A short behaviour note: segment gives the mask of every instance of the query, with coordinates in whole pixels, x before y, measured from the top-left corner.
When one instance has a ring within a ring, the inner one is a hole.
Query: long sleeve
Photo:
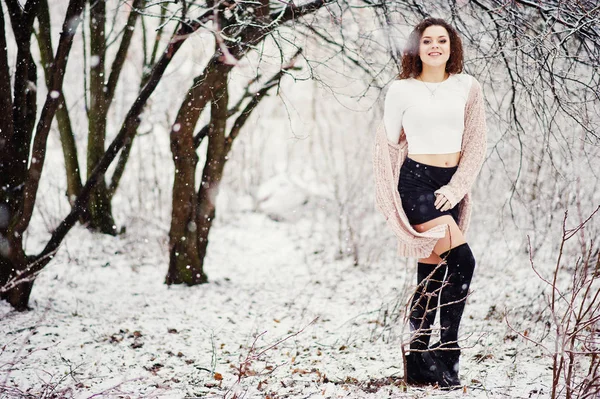
[[[465,109],[465,122],[461,150],[461,158],[456,171],[448,184],[435,191],[437,193],[444,195],[453,207],[460,202],[469,191],[479,172],[487,151],[487,145],[486,138],[487,132],[483,94],[479,83],[474,77]]]
[[[376,207],[386,219],[388,225],[398,239],[398,253],[403,256],[410,256],[419,258],[429,256],[438,240],[444,236],[446,231],[446,225],[438,225],[424,232],[418,232],[410,225],[401,205],[401,200],[397,189],[400,167],[406,157],[407,151],[407,144],[405,134],[400,135],[398,144],[388,141],[383,124],[380,124],[376,131],[373,155],[373,163],[375,183],[375,201]]]
[[[389,87],[385,97],[384,114],[383,120],[385,128],[386,135],[389,141],[393,143],[399,143],[402,126],[402,116],[404,111],[402,103],[402,81],[396,80]]]

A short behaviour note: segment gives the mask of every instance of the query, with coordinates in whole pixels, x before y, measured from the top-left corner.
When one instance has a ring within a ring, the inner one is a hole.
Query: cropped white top
[[[384,121],[387,138],[394,143],[398,143],[403,128],[405,133],[408,145],[408,154],[443,154],[460,152],[464,127],[464,111],[473,79],[469,74],[454,74],[442,82],[436,83],[424,82],[413,78],[396,80],[390,85],[385,98]]]

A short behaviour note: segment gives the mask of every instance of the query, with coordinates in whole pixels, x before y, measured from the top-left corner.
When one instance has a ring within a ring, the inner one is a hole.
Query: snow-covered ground
[[[543,304],[540,285],[527,263],[527,256],[500,259],[497,253],[486,251],[482,240],[475,238],[473,244],[479,263],[461,333],[465,349],[460,373],[466,388],[461,391],[447,392],[429,388],[402,387],[401,343],[407,339],[402,313],[414,276],[412,263],[395,257],[393,248],[383,248],[377,261],[355,267],[349,259],[336,260],[308,217],[295,222],[277,222],[260,213],[238,212],[214,227],[205,267],[211,283],[199,286],[166,286],[167,248],[165,227],[140,218],[127,220],[127,233],[115,238],[95,235],[78,226],[70,234],[54,262],[44,270],[35,283],[28,312],[14,312],[6,302],[0,303],[0,334],[3,338],[0,360],[0,383],[7,389],[0,397],[15,397],[17,389],[36,397],[51,397],[50,388],[61,397],[149,397],[306,398],[487,397],[527,398],[548,397],[551,379],[550,358],[543,355],[541,349],[518,337],[507,325],[502,313],[510,309],[509,319],[517,328],[524,324],[537,336],[545,330],[542,322],[535,322],[535,314]]]
[[[527,136],[509,135],[490,109],[489,154],[474,191],[477,202],[468,238],[478,263],[461,331],[463,351],[460,374],[466,389],[450,392],[429,388],[403,387],[402,347],[408,340],[403,310],[415,284],[415,263],[396,257],[392,234],[374,212],[370,150],[374,123],[380,119],[381,102],[374,91],[359,103],[351,86],[354,69],[322,84],[284,79],[278,94],[258,107],[234,146],[225,171],[205,266],[210,282],[200,286],[166,286],[170,197],[173,174],[168,131],[186,88],[202,68],[213,47],[201,45],[213,35],[209,32],[196,36],[168,71],[159,91],[149,103],[125,173],[112,205],[119,226],[127,230],[116,238],[93,234],[78,225],[70,232],[54,260],[42,271],[35,283],[28,312],[14,312],[6,302],[0,302],[0,398],[138,398],[410,398],[417,397],[522,398],[547,398],[552,386],[552,360],[548,353],[516,332],[552,347],[551,320],[547,312],[547,288],[530,267],[526,234],[531,238],[536,264],[547,277],[551,270],[563,212],[581,201],[584,218],[600,203],[597,149],[580,148],[575,133],[568,155],[562,153],[562,142],[555,144],[552,159],[537,160],[539,137],[532,126]],[[68,210],[61,151],[57,131],[52,131],[33,224],[27,233],[27,253],[35,254]],[[84,171],[86,122],[80,84],[75,78],[65,87]],[[107,139],[112,139],[138,87],[127,84],[115,99]],[[129,60],[124,77],[138,82],[139,64]],[[246,81],[256,73],[255,59],[235,79]],[[486,89],[487,99],[504,98],[500,83]],[[81,44],[77,44],[69,67],[79,72]],[[524,139],[526,160],[514,141]],[[352,251],[358,251],[358,267],[353,264]],[[598,231],[597,221],[587,239]],[[337,96],[346,90],[355,97]],[[365,85],[358,75],[354,84]],[[244,87],[232,85],[232,93]]]

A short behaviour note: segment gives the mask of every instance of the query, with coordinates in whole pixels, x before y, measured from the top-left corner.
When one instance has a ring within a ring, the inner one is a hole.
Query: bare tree
[[[579,242],[578,248],[569,248],[569,240],[575,237],[585,235],[585,230],[590,227],[595,214],[600,210],[600,205],[594,212],[573,228],[567,228],[567,220],[568,212],[565,212],[562,222],[562,234],[554,267],[549,276],[542,272],[530,257],[531,267],[547,289],[544,293],[544,298],[547,302],[548,323],[551,327],[551,345],[545,345],[542,340],[528,336],[527,332],[520,332],[511,325],[507,314],[506,321],[509,327],[525,340],[533,343],[542,348],[547,356],[552,359],[552,398],[588,398],[597,397],[600,392],[600,342],[598,338],[598,328],[600,321],[600,293],[599,284],[600,254],[595,237],[586,242]],[[572,255],[575,259],[569,260]]]
[[[24,250],[22,237],[30,222],[43,167],[46,150],[46,143],[52,120],[61,102],[62,83],[65,78],[66,65],[76,29],[80,22],[85,0],[71,0],[65,16],[60,40],[51,64],[47,95],[38,122],[35,126],[36,102],[35,83],[37,79],[35,64],[31,55],[31,36],[33,32],[33,22],[38,14],[42,0],[29,0],[22,10],[17,1],[7,1],[18,51],[14,81],[14,101],[11,97],[11,79],[7,49],[7,38],[3,15],[0,20],[0,71],[2,96],[0,124],[1,166],[0,181],[2,189],[0,204],[0,298],[5,299],[18,310],[27,310],[29,297],[36,275],[50,262],[63,239],[84,211],[93,189],[121,150],[131,142],[139,124],[139,118],[147,101],[156,88],[169,64],[186,39],[210,17],[211,13],[206,13],[193,20],[180,24],[161,56],[143,78],[144,85],[127,113],[119,131],[98,162],[74,201],[70,212],[55,229],[44,249],[37,255],[27,255]],[[28,148],[33,139],[33,149]],[[154,50],[152,59],[157,55]],[[35,136],[32,129],[36,126]]]
[[[34,208],[38,185],[44,163],[46,143],[52,120],[60,103],[59,99],[68,57],[83,7],[83,0],[71,0],[65,15],[61,36],[56,53],[49,82],[49,89],[36,124],[37,101],[36,96],[37,69],[31,53],[31,38],[33,30],[33,24],[40,6],[40,0],[28,0],[23,7],[16,1],[6,1],[18,51],[14,76],[14,86],[11,93],[11,83],[4,16],[4,10],[0,8],[0,81],[1,98],[0,121],[1,168],[0,179],[2,188],[0,202],[0,286],[4,286],[19,271],[24,269],[33,261],[23,250],[23,234],[29,225]],[[26,307],[33,282],[27,280],[16,290],[1,291],[0,296],[17,308],[21,309]]]
[[[73,129],[64,92],[59,92],[59,99],[60,103],[56,113],[56,117],[62,145],[67,179],[67,195],[71,204],[79,194],[82,187],[77,150]],[[46,85],[49,86],[54,59],[51,31],[51,19],[47,0],[41,0],[39,8],[38,21],[39,28],[36,36],[40,51],[40,61],[46,77]]]
[[[286,56],[283,39],[278,40],[274,32],[286,28],[296,35],[300,35],[315,31],[310,21],[302,21],[306,17],[326,8],[333,18],[338,18],[353,7],[350,3],[339,1],[310,1],[300,5],[279,3],[262,0],[258,2],[207,2],[207,6],[213,7],[212,29],[215,40],[215,51],[202,72],[195,80],[181,104],[171,130],[171,148],[176,169],[173,188],[173,199],[170,235],[170,261],[166,284],[186,283],[191,285],[206,282],[207,278],[203,270],[203,264],[207,249],[209,233],[216,214],[215,200],[231,146],[251,113],[265,95],[294,64],[294,59],[302,54],[298,47],[295,55]],[[241,99],[229,108],[229,75],[239,61],[268,38],[273,39],[281,52],[280,71],[265,82],[259,78],[250,82]],[[196,148],[205,136],[208,141],[200,186],[196,190],[196,170],[198,159]],[[194,135],[194,130],[201,114],[210,102],[210,122]],[[333,42],[338,53],[349,58],[340,48],[344,49],[343,42]],[[231,129],[227,131],[227,122],[230,118],[234,119]],[[359,66],[364,60],[354,60]],[[257,83],[259,88],[251,90]]]
[[[302,3],[212,1],[154,2],[161,12],[150,16],[141,0],[133,3],[121,40],[107,82],[99,78],[106,70],[106,35],[99,21],[105,13],[97,2],[90,3],[90,14],[99,13],[90,31],[92,74],[98,78],[90,79],[90,131],[100,132],[94,158],[95,166],[84,185],[79,179],[79,166],[73,156],[75,147],[61,86],[70,42],[64,34],[53,57],[48,27],[48,6],[45,0],[28,0],[22,8],[17,1],[6,1],[18,49],[15,73],[10,73],[5,25],[2,19],[0,82],[2,112],[0,116],[2,143],[8,150],[2,152],[2,208],[0,214],[2,261],[0,276],[3,297],[17,307],[25,309],[33,278],[48,262],[66,234],[89,205],[95,182],[100,181],[108,199],[117,188],[144,108],[173,57],[190,35],[203,28],[214,36],[214,53],[183,98],[169,135],[175,168],[170,243],[170,262],[166,282],[194,284],[207,281],[202,268],[210,230],[216,213],[215,199],[232,144],[262,99],[279,85],[280,78],[288,76],[301,57],[309,71],[308,78],[325,80],[313,71],[314,66],[297,45],[281,33],[317,38],[323,49],[342,57],[368,78],[365,87],[382,86],[381,69],[397,69],[397,51],[370,38],[379,47],[366,57],[347,43],[342,21],[345,17],[355,22],[357,12],[375,10],[378,22],[387,29],[408,28],[427,15],[451,16],[468,48],[467,71],[479,78],[488,92],[490,117],[507,131],[491,149],[502,160],[516,161],[516,167],[507,167],[506,174],[511,178],[513,194],[507,203],[510,209],[513,196],[522,202],[547,200],[563,187],[545,175],[559,176],[561,167],[573,153],[572,137],[563,132],[565,120],[575,123],[582,146],[593,163],[598,122],[593,106],[598,97],[598,74],[585,74],[598,66],[598,7],[591,2],[572,3],[486,0],[420,3],[413,1],[309,1]],[[68,161],[69,187],[72,211],[54,231],[45,249],[39,255],[25,255],[20,239],[30,220],[45,153],[45,141],[55,112]],[[104,150],[107,109],[111,105],[121,68],[132,39],[128,32],[135,26],[139,13],[159,19],[159,28],[152,49],[147,49],[147,29],[143,29],[145,71],[137,98],[130,107],[113,142]],[[238,98],[232,101],[231,73],[248,54],[258,54],[267,40],[280,52],[279,68],[271,74],[257,73]],[[36,68],[30,49],[33,22],[37,16],[40,27],[38,37],[49,93],[34,136],[36,102],[32,82],[36,82]],[[158,51],[160,33],[169,20],[178,24],[164,52]],[[197,149],[206,149],[200,187],[196,187]],[[120,159],[109,185],[103,183],[105,170],[120,153]],[[195,131],[198,121],[210,103],[209,122]],[[500,78],[510,83],[506,93],[499,88],[490,89]],[[499,143],[508,143],[518,156],[516,160]],[[330,24],[320,24],[319,17],[332,21],[339,31],[333,32]],[[64,21],[67,28],[72,27],[73,15]],[[524,190],[517,190],[519,181],[527,183]]]
[[[504,101],[497,103],[491,95],[489,101],[495,119],[509,127],[507,141],[516,140],[520,153],[519,165],[523,164],[523,157],[532,153],[536,160],[528,165],[539,167],[538,156],[523,142],[526,135],[541,135],[540,140],[534,139],[528,143],[547,143],[535,150],[543,158],[552,154],[549,150],[552,140],[561,140],[555,130],[562,128],[556,118],[559,114],[571,120],[583,130],[585,140],[595,140],[597,121],[589,117],[594,98],[598,98],[598,75],[582,78],[563,74],[564,69],[593,67],[598,58],[598,36],[594,24],[598,17],[598,8],[590,2],[567,5],[557,2],[545,6],[540,3],[523,1],[509,2],[491,0],[468,2],[436,2],[426,5],[410,1],[382,2],[356,2],[377,10],[384,25],[411,26],[424,17],[432,15],[448,15],[461,32],[471,57],[467,61],[467,70],[487,85],[508,76],[508,104]],[[212,200],[216,194],[222,168],[218,155],[211,153],[219,150],[221,143],[209,147],[201,184],[198,194],[194,189],[196,157],[191,148],[193,129],[201,113],[209,102],[216,97],[215,93],[224,85],[224,78],[233,68],[228,62],[237,60],[247,54],[238,43],[253,45],[258,42],[252,35],[245,37],[250,30],[238,29],[232,34],[232,29],[240,20],[232,18],[246,8],[241,4],[215,3],[215,15],[218,20],[215,30],[215,54],[184,99],[172,130],[172,149],[177,171],[173,194],[173,215],[170,238],[171,261],[167,282],[181,282],[194,283],[204,281],[201,265],[208,241],[208,232],[215,215]],[[297,32],[308,32],[320,38],[326,45],[343,53],[347,51],[343,43],[317,24],[302,24],[293,19]],[[510,177],[513,182],[513,194],[522,198],[523,194],[514,190],[519,181],[530,177],[523,177],[519,166]],[[175,278],[177,269],[189,271],[188,276],[196,276],[191,280]],[[261,25],[253,14],[247,21],[248,29]],[[361,59],[353,58],[358,69],[368,65]],[[566,14],[562,19],[551,17],[557,11]],[[332,7],[344,8],[345,3],[333,2]],[[278,18],[277,11],[269,14],[272,22]],[[536,188],[540,183],[527,181],[527,186]],[[390,51],[391,59],[397,59],[397,51]],[[584,97],[584,107],[574,107]],[[319,9],[325,4],[307,3]],[[508,114],[499,114],[500,109],[508,109]],[[353,54],[344,54],[350,60]],[[507,203],[511,207],[512,196]],[[495,62],[499,57],[503,63]]]
[[[89,2],[89,42],[90,54],[89,61],[84,63],[86,77],[83,82],[89,82],[89,87],[85,86],[82,95],[86,100],[86,114],[88,121],[87,160],[87,175],[89,176],[105,152],[105,142],[109,113],[119,83],[125,85],[130,83],[120,81],[120,77],[129,52],[139,16],[145,12],[145,0],[134,0],[129,7],[129,15],[123,28],[118,30],[117,21],[113,20],[110,32],[106,32],[109,16],[106,9],[106,2],[93,0]],[[124,171],[134,135],[121,154],[120,161],[108,185],[104,178],[99,181],[80,219],[91,229],[110,234],[116,234],[116,228],[112,213],[111,201]],[[60,93],[61,103],[57,112],[57,123],[63,149],[67,180],[67,195],[72,206],[82,187],[76,141],[64,93]],[[47,0],[41,0],[37,38],[40,49],[41,63],[48,78],[53,60],[52,53],[51,23]],[[164,26],[161,22],[153,48],[153,59],[144,53],[143,66],[147,71],[155,63],[157,46]],[[119,44],[109,68],[107,68],[109,46]],[[147,78],[146,73],[140,81],[140,90]],[[112,11],[116,15],[125,5],[121,5]],[[163,19],[167,8],[162,8]],[[84,60],[89,59],[84,50]],[[155,16],[147,15],[147,19]],[[86,36],[83,43],[87,43]]]
[[[105,30],[107,15],[105,1],[89,0],[90,52],[89,89],[88,128],[87,163],[87,173],[89,177],[105,152],[105,142],[108,114],[109,109],[113,101],[119,79],[132,39],[139,13],[146,0],[136,0],[132,2],[128,20],[123,31],[121,41],[109,71],[107,71],[107,50],[109,38]],[[91,195],[86,211],[89,227],[104,233],[116,234],[116,227],[112,215],[111,198],[118,183],[113,184],[113,189],[109,190],[103,177],[98,182]]]

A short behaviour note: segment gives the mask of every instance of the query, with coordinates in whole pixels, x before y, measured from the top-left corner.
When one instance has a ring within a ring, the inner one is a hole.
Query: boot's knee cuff
[[[462,258],[471,257],[474,262],[474,257],[472,252],[468,243],[464,243],[454,247],[447,251],[439,255],[442,259],[447,261],[448,257],[455,258]]]

